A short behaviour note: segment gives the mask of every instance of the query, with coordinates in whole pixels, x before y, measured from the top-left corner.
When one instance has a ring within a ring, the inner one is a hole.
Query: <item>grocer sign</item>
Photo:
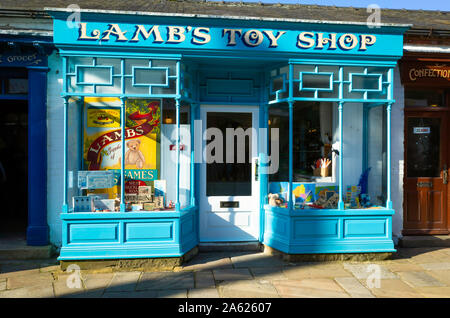
[[[47,58],[35,52],[30,53],[24,53],[20,54],[10,53],[6,53],[0,54],[0,66],[10,67],[14,67],[39,66],[47,66]]]
[[[338,53],[380,55],[402,55],[402,34],[390,33],[382,33],[376,34],[363,32],[359,33],[355,32],[336,32],[314,31],[309,24],[308,29],[301,30],[302,24],[298,24],[300,30],[284,29],[274,29],[204,26],[152,24],[114,23],[91,21],[92,22],[81,21],[76,28],[68,28],[65,20],[55,19],[54,40],[56,44],[67,44],[105,46],[123,46],[146,47],[166,49],[182,49],[237,50],[275,52],[287,52]]]

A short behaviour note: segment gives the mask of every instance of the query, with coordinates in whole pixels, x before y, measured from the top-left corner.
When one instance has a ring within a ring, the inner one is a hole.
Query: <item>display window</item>
[[[66,106],[67,138],[66,156],[67,174],[67,212],[132,212],[175,211],[177,203],[180,209],[188,207],[191,202],[190,160],[191,156],[190,105],[175,98],[178,73],[176,61],[167,60],[71,57],[67,61],[66,83],[69,96]]]
[[[174,114],[174,99],[144,99],[127,99],[125,103],[125,115],[124,200],[126,211],[164,211],[175,210],[176,186],[174,172],[176,168],[175,144],[177,124]],[[82,123],[82,162],[79,170],[71,170],[73,187],[76,191],[72,198],[72,208],[74,212],[119,212],[121,203],[121,166],[122,162],[121,117],[121,102],[119,98],[107,97],[86,97],[80,106],[73,105],[71,114],[76,122],[77,108],[81,111],[80,118]],[[188,123],[189,106],[185,104],[180,129],[181,137],[180,149],[182,153],[180,163],[184,168],[181,173],[180,199],[182,208],[189,204],[190,196],[189,156],[184,155],[190,151],[190,129]],[[75,153],[69,158],[80,158]],[[73,140],[72,145],[76,145],[78,140]],[[75,137],[79,132],[73,131]]]
[[[279,153],[279,170],[269,176],[269,191],[266,202],[271,206],[300,210],[307,209],[384,209],[390,204],[389,191],[388,160],[387,156],[391,101],[392,91],[392,69],[385,67],[322,65],[304,64],[292,62],[289,66],[282,66],[272,69],[269,81],[269,100],[268,115],[269,140],[273,137],[273,129],[277,130]]]

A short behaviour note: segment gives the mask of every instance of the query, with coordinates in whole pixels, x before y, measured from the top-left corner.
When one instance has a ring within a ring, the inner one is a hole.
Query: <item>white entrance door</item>
[[[256,172],[256,168],[258,152],[258,106],[201,106],[201,115],[203,134],[202,148],[203,156],[200,172],[200,198],[199,202],[200,224],[200,242],[241,242],[258,240],[259,230],[259,183]]]

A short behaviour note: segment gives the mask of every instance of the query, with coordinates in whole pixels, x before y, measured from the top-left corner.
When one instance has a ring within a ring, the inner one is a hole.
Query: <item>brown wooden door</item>
[[[405,168],[404,191],[404,235],[425,234],[448,234],[447,219],[448,196],[447,192],[448,156],[448,116],[446,111],[432,112],[415,112],[407,111],[405,115]]]

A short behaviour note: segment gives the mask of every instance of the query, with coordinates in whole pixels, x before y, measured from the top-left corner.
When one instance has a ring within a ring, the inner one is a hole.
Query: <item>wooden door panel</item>
[[[438,223],[442,223],[443,219],[442,215],[444,202],[443,197],[444,197],[442,191],[429,191],[428,194],[427,203],[428,201],[428,207],[427,211],[428,213],[427,218],[428,222],[433,223],[435,223],[434,227],[438,225]]]
[[[441,234],[447,230],[447,209],[448,187],[443,178],[443,171],[448,166],[447,127],[447,112],[413,112],[407,111],[405,115],[405,160],[404,197],[404,227],[403,234]]]
[[[413,224],[422,222],[421,221],[419,199],[419,192],[417,191],[411,191],[411,190],[406,192],[406,211],[409,213],[405,213],[405,221],[408,228],[413,227]]]

